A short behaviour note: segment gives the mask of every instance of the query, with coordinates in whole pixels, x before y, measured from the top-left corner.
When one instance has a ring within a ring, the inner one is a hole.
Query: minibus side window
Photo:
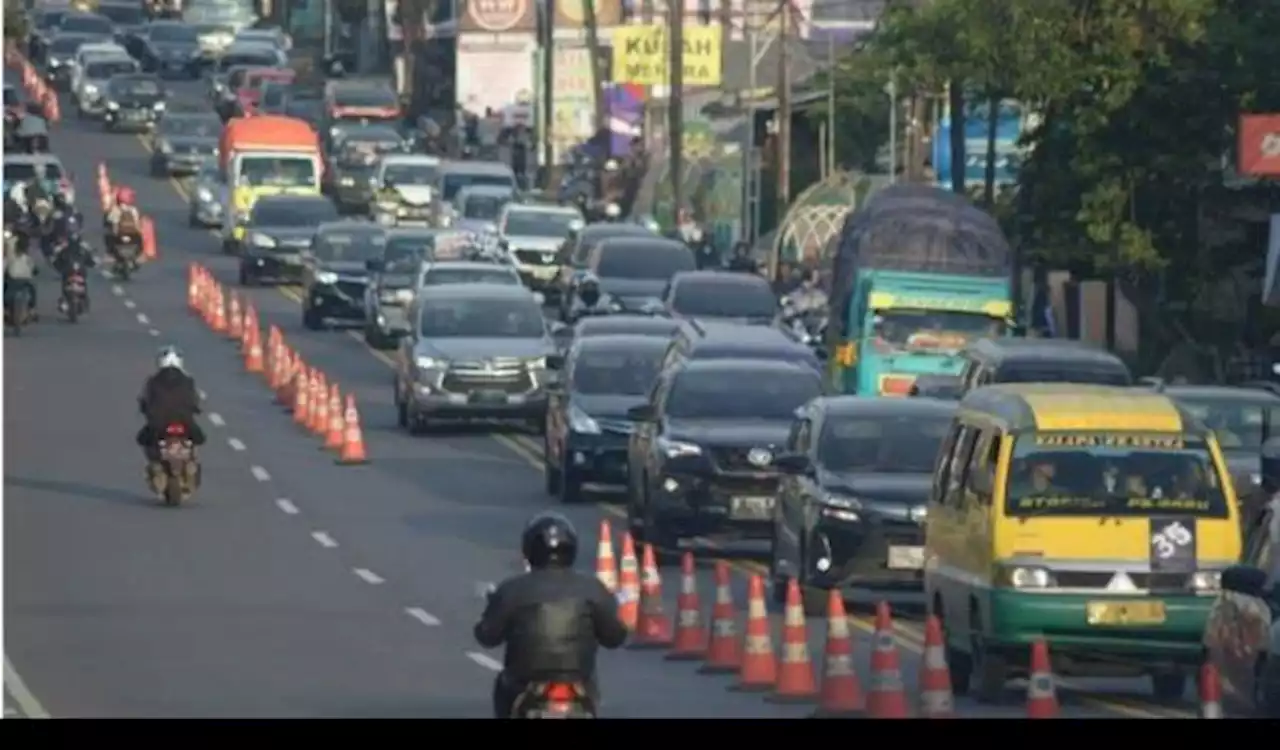
[[[967,480],[967,468],[974,450],[975,440],[979,432],[975,427],[965,426],[958,440],[950,465],[946,493],[944,500],[945,504],[959,507],[963,496],[962,489],[965,485]]]
[[[958,437],[963,428],[963,424],[956,420],[952,423],[952,429],[944,440],[940,448],[933,477],[933,484],[930,497],[935,502],[941,504],[944,500],[944,496],[948,481],[953,452],[958,441]]]
[[[970,462],[968,464],[965,486],[966,494],[971,495],[980,505],[989,506],[992,501],[991,492],[994,485],[994,471],[999,448],[999,434],[989,427],[980,433],[975,441],[975,445]],[[985,475],[990,478],[983,488],[979,488],[973,480],[980,475]]]

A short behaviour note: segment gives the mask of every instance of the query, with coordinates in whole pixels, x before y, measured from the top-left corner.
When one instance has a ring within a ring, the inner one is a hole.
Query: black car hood
[[[823,471],[818,478],[822,488],[872,501],[914,506],[923,505],[928,501],[933,478],[928,474],[907,474],[840,472],[831,472]]]
[[[668,426],[671,437],[704,445],[722,447],[778,447],[786,441],[791,427],[791,420],[727,419],[709,419],[705,420],[672,420]]]
[[[162,42],[164,43],[151,42],[151,50],[158,55],[166,56],[181,55],[188,55],[199,48],[198,44],[194,43],[172,42]]]
[[[187,151],[194,149],[200,152],[211,151],[217,147],[218,143],[217,138],[194,136],[178,136],[165,138],[174,150]]]
[[[317,261],[317,270],[330,272],[349,277],[367,277],[367,267],[363,262],[353,261]]]
[[[408,274],[387,274],[380,277],[379,286],[385,289],[395,289],[412,288],[416,282],[416,276]]]
[[[278,243],[291,243],[288,249],[296,251],[302,249],[301,246],[291,244],[301,240],[309,240],[315,233],[314,227],[255,226],[250,228],[250,233],[259,233],[275,239]]]
[[[161,94],[148,95],[132,94],[122,95],[112,95],[109,98],[122,108],[135,108],[152,107],[158,102],[164,100],[164,96]]]
[[[589,416],[615,420],[627,420],[627,410],[647,402],[646,396],[632,396],[589,394],[576,393],[573,397],[574,404]]]

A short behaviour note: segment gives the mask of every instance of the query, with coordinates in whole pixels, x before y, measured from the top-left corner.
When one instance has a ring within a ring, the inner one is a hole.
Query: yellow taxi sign
[[[670,42],[665,25],[615,27],[612,38],[612,69],[614,82],[653,86],[669,85],[670,81],[667,65],[670,55]],[[719,86],[722,81],[722,28],[718,26],[686,26],[683,31],[683,83],[687,86]]]
[[[997,318],[1009,318],[1013,313],[1012,303],[1007,300],[990,300],[986,301],[963,298],[947,297],[930,297],[900,296],[886,292],[875,292],[870,296],[869,305],[871,309],[911,309],[974,312]]]

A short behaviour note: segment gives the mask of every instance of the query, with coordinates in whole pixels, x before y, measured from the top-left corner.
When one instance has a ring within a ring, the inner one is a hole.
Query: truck
[[[1013,329],[1012,249],[996,221],[964,197],[931,185],[893,185],[873,195],[863,206],[847,215],[836,240],[828,314],[827,345],[834,388],[842,393],[875,396],[908,396],[915,380],[922,375],[959,375],[963,364],[957,353],[970,339],[1010,335]]]
[[[297,118],[267,115],[231,119],[224,128],[219,143],[219,165],[224,188],[222,239],[224,252],[234,254],[245,236],[245,225],[255,201],[263,195],[283,194],[320,195],[323,169],[323,159],[318,136],[308,123]]]

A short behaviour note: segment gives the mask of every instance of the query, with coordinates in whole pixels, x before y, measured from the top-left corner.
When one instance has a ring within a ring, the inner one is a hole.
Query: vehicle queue
[[[1280,486],[1280,455],[1274,435],[1280,397],[1269,383],[1191,388],[1135,379],[1116,356],[1075,342],[1023,339],[996,314],[958,324],[955,308],[904,333],[893,330],[892,304],[856,289],[829,304],[832,320],[867,318],[850,351],[848,325],[811,342],[786,323],[787,311],[762,278],[699,268],[690,248],[634,223],[588,222],[578,210],[522,193],[509,165],[420,154],[385,82],[335,79],[324,84],[321,115],[311,122],[287,115],[291,89],[315,86],[280,73],[285,59],[274,42],[243,39],[211,59],[208,109],[177,109],[169,99],[154,43],[145,54],[97,43],[101,28],[69,13],[40,32],[49,78],[68,84],[80,116],[151,133],[155,177],[192,171],[191,221],[217,227],[225,252],[239,258],[241,286],[271,282],[301,285],[304,327],[358,326],[369,344],[394,353],[394,397],[400,426],[418,435],[457,420],[511,419],[542,435],[547,493],[561,503],[581,503],[597,492],[621,493],[631,535],[670,552],[695,536],[765,540],[776,598],[782,600],[789,578],[801,581],[809,614],[820,614],[827,588],[915,592],[942,622],[955,693],[993,702],[1011,677],[1025,675],[1027,643],[1044,635],[1063,675],[1123,672],[1149,675],[1157,699],[1177,701],[1206,657],[1219,666],[1230,701],[1263,715],[1280,716],[1280,507],[1270,498]],[[955,373],[859,373],[860,363],[913,349],[932,355],[945,348]],[[5,152],[5,188],[24,177],[34,158]],[[281,91],[278,114],[255,114],[267,86]],[[52,153],[31,173],[57,181],[64,170]],[[881,273],[877,280],[909,295],[910,280]]]

